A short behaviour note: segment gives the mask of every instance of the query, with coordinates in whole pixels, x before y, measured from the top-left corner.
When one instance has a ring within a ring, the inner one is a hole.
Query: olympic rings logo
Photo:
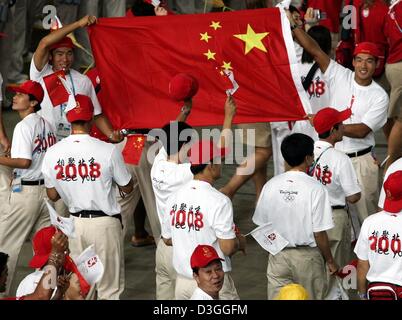
[[[283,198],[286,202],[290,202],[295,200],[295,196],[291,194],[285,194],[283,197]]]

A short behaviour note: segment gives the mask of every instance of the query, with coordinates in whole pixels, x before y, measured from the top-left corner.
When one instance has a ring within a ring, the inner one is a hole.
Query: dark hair
[[[201,268],[197,267],[193,267],[195,268],[192,268],[193,273],[197,274],[198,276],[199,270]]]
[[[40,109],[41,111],[41,106],[39,102],[35,96],[31,94],[29,94],[29,99],[30,103],[32,101],[36,101],[38,102],[36,106],[35,104],[34,111],[35,113],[39,111]]]
[[[192,135],[194,129],[190,125],[185,122],[181,121],[172,121],[167,124],[160,129],[165,133],[166,141],[161,140],[166,151],[169,156],[178,153],[184,144],[190,142]],[[180,135],[187,129],[189,134],[184,137]]]
[[[190,169],[193,174],[193,175],[197,175],[199,173],[203,172],[204,170],[208,165],[209,164],[198,164],[200,165],[195,165],[190,167]]]
[[[132,13],[136,16],[155,16],[154,6],[141,0],[134,0],[133,6],[131,8]]]
[[[330,130],[318,135],[320,139],[324,139],[328,138],[331,134],[331,130],[333,129]],[[337,131],[339,128],[340,123],[336,124],[332,127],[335,128]]]
[[[307,33],[317,42],[320,47],[325,53],[329,55],[331,51],[332,44],[331,35],[329,29],[323,26],[319,25],[310,28]],[[302,63],[314,63],[314,59],[304,48],[302,56]]]
[[[295,6],[291,5],[289,5],[289,9],[290,13],[294,14],[292,13],[296,12],[300,14],[300,12]]]
[[[281,145],[281,152],[284,159],[291,167],[295,167],[302,164],[306,157],[307,156],[313,156],[314,152],[314,140],[310,137],[304,134],[299,133],[295,133],[285,137]]]
[[[246,8],[249,9],[257,9],[266,8],[266,1],[264,0],[246,0]]]
[[[0,274],[6,269],[7,265],[7,263],[9,256],[8,254],[1,252],[0,253]]]

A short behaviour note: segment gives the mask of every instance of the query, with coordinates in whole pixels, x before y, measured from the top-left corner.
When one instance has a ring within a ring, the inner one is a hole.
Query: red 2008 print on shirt
[[[56,175],[56,179],[64,181],[77,181],[79,177],[82,184],[86,181],[94,181],[101,176],[101,165],[95,161],[93,157],[87,161],[83,159],[78,160],[78,162],[73,158],[68,158],[67,162],[63,159],[59,159],[56,166],[53,168],[57,171]]]
[[[184,229],[188,228],[189,232],[191,230],[199,231],[203,228],[204,224],[203,219],[203,215],[200,211],[200,205],[195,208],[191,205],[187,211],[187,204],[182,203],[179,210],[177,210],[177,204],[173,205],[173,206],[170,212],[171,220],[171,225],[178,229]]]

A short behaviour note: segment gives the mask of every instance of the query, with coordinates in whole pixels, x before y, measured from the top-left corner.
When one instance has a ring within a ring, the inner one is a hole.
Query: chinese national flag
[[[139,161],[140,161],[143,149],[145,144],[146,138],[144,135],[139,134],[135,134],[135,135],[128,136],[125,147],[124,148],[122,152],[122,153],[125,163],[133,164],[134,165],[138,165]]]
[[[186,72],[198,79],[200,89],[193,99],[193,107],[188,122],[194,126],[221,125],[224,117],[224,104],[226,99],[227,79],[221,75],[223,70],[232,71],[239,88],[234,95],[238,107],[234,123],[246,123],[272,121],[293,121],[303,119],[309,109],[309,103],[301,82],[290,27],[285,12],[278,8],[192,15],[172,15],[159,17],[113,18],[101,18],[96,25],[89,27],[89,34],[97,68],[102,80],[102,89],[98,94],[104,112],[111,121],[114,127],[122,129],[154,128],[163,126],[167,122],[176,118],[182,105],[169,98],[169,80],[178,73]]]
[[[66,89],[63,84],[59,78],[59,76],[60,76],[65,79],[65,74],[63,70],[61,70],[44,77],[43,79],[50,99],[53,106],[54,107],[67,102],[69,97],[69,95]]]

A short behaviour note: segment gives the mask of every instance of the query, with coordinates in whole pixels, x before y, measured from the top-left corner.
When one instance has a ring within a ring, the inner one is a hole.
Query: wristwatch
[[[291,24],[291,31],[292,31],[297,28],[298,28],[297,24],[293,24],[292,26]]]
[[[362,293],[358,292],[358,295],[360,299],[367,299],[368,298],[367,293]]]

